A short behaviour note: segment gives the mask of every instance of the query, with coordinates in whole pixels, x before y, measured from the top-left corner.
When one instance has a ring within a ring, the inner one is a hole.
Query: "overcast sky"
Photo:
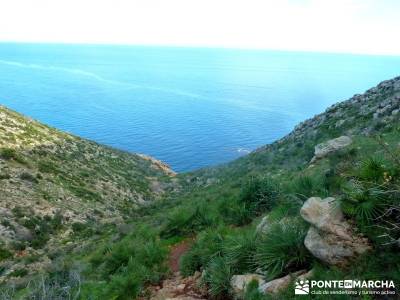
[[[0,41],[91,43],[145,44],[191,46],[255,48],[381,54],[391,54],[400,55],[400,0],[0,0]]]

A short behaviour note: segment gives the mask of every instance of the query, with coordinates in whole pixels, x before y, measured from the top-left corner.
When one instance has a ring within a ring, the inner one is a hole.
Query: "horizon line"
[[[176,44],[163,44],[149,43],[147,44],[141,43],[97,42],[92,42],[50,41],[32,41],[10,40],[0,40],[0,44],[25,44],[60,45],[103,46],[115,46],[138,47],[149,47],[180,48],[195,49],[238,50],[249,51],[282,52],[307,53],[339,55],[371,56],[379,56],[400,57],[400,53],[375,53],[361,52],[339,51],[311,50],[313,49],[296,49],[274,48],[252,47],[242,46],[244,47],[236,46],[208,45],[198,45]]]

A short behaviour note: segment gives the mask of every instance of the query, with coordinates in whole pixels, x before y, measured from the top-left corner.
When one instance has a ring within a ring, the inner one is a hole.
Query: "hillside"
[[[91,231],[99,230],[108,224],[124,224],[138,205],[146,205],[159,198],[167,191],[175,189],[174,173],[165,165],[149,157],[127,153],[110,148],[61,132],[0,106],[0,212],[1,260],[10,253],[16,252],[21,257],[27,256],[35,257],[35,263],[32,267],[36,272],[41,260],[48,264],[50,260],[43,253],[49,254],[59,251],[61,246],[73,247],[76,243],[81,243],[80,235],[91,235]],[[4,274],[8,274],[6,263]],[[4,280],[4,276],[0,277],[0,281]]]
[[[0,277],[5,283],[3,297],[22,299],[28,295],[43,299],[182,299],[289,299],[293,297],[294,282],[296,278],[325,280],[338,279],[393,280],[396,286],[389,291],[399,293],[400,286],[398,249],[400,236],[400,77],[383,82],[362,94],[334,105],[322,113],[298,125],[290,134],[231,163],[175,176],[163,165],[136,155],[119,152],[57,131],[27,119],[4,108],[0,109],[2,142],[1,163],[1,213],[7,217],[7,222],[1,224],[1,232],[11,232],[1,248]],[[13,241],[23,236],[26,230],[35,231],[33,242],[44,230],[46,238],[39,251],[28,241],[24,242],[27,250],[20,250]],[[52,266],[43,266],[43,273],[35,272],[35,260],[51,260]],[[53,234],[63,250],[49,255]],[[179,261],[179,273],[174,269]],[[340,300],[351,296],[341,295]]]

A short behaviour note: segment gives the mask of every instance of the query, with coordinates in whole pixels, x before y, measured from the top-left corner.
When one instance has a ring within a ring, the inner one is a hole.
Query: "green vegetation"
[[[273,224],[266,234],[263,236],[257,244],[254,259],[257,266],[263,270],[271,278],[275,278],[283,274],[306,268],[308,263],[310,260],[310,256],[304,245],[304,240],[307,227],[301,220],[285,219],[280,222]]]
[[[256,272],[269,281],[303,269],[314,269],[313,279],[393,279],[400,287],[398,244],[400,237],[400,181],[399,114],[372,117],[383,104],[397,110],[393,85],[378,87],[377,91],[331,107],[323,114],[303,123],[290,135],[228,164],[172,177],[148,160],[73,137],[36,123],[27,124],[24,118],[13,112],[0,108],[19,124],[16,129],[12,122],[0,124],[9,130],[0,131],[2,135],[0,158],[6,166],[0,188],[5,210],[13,216],[1,222],[4,230],[24,232],[25,239],[0,244],[0,263],[12,261],[24,266],[11,273],[7,264],[0,264],[0,276],[25,278],[31,276],[32,282],[15,291],[9,286],[2,285],[0,295],[24,299],[41,299],[45,293],[55,299],[119,299],[150,298],[151,286],[158,286],[172,273],[168,266],[169,254],[177,243],[184,241],[190,244],[179,260],[180,274],[185,277],[202,273],[201,283],[207,290],[209,299],[233,299],[231,276]],[[312,196],[325,198],[329,196],[338,199],[347,221],[368,239],[372,249],[358,258],[349,266],[329,266],[310,254],[304,245],[304,239],[309,227],[298,214],[305,200]],[[312,161],[315,145],[341,135],[350,135],[353,141],[352,145]],[[275,296],[260,294],[257,282],[251,282],[246,289],[242,299],[249,300],[294,298],[292,285]],[[44,268],[43,276],[31,268],[30,264],[40,265],[45,259],[51,259],[51,265]],[[32,253],[23,258],[16,258],[29,247]],[[156,193],[154,186],[162,187],[163,193]],[[29,145],[36,145],[31,149],[23,149]]]
[[[130,299],[138,296],[146,284],[158,283],[165,275],[167,271],[165,263],[167,252],[166,248],[157,237],[156,232],[148,227],[139,228],[133,233],[127,236],[117,243],[107,244],[102,248],[94,252],[90,257],[90,266],[89,273],[96,272],[96,282],[89,282],[83,286],[83,295],[97,294],[104,299]],[[102,281],[106,280],[109,284],[105,285]]]

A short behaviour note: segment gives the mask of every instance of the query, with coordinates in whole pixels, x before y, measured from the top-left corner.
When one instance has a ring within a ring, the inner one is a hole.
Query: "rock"
[[[353,229],[349,223],[345,220],[339,205],[335,199],[330,197],[323,200],[317,197],[312,197],[306,201],[300,211],[301,217],[312,225],[307,234],[304,243],[307,249],[316,257],[324,262],[334,265],[346,265],[350,259],[370,249],[367,239],[355,234]]]
[[[303,280],[303,281],[310,278],[314,275],[314,270],[311,270],[307,272],[302,274],[296,278],[296,282],[297,281]]]
[[[323,199],[316,197],[311,197],[304,203],[300,211],[300,213],[304,220],[313,225],[320,230],[333,233],[345,239],[351,239],[347,232],[349,226],[347,222],[344,221],[344,218],[338,202],[334,198],[330,197]]]
[[[270,222],[268,215],[266,216],[264,216],[259,224],[257,225],[256,230],[257,233],[266,233],[268,230],[271,224],[271,220]]]
[[[347,136],[343,136],[336,138],[317,145],[315,147],[315,151],[314,156],[311,161],[312,162],[313,162],[318,159],[320,159],[326,156],[331,153],[341,149],[350,145],[352,142],[351,138]]]
[[[341,119],[339,120],[335,123],[335,127],[338,128],[342,126],[345,122],[345,120]]]
[[[260,287],[261,286],[265,283],[262,276],[257,274],[246,274],[244,275],[236,275],[232,276],[231,283],[231,285],[235,294],[239,297],[244,293],[246,287],[250,282],[254,280],[258,281]]]
[[[301,275],[306,273],[308,271],[304,270],[302,270],[285,276],[281,278],[275,279],[259,286],[260,293],[261,292],[267,294],[275,294],[284,289],[288,287],[291,281]]]

